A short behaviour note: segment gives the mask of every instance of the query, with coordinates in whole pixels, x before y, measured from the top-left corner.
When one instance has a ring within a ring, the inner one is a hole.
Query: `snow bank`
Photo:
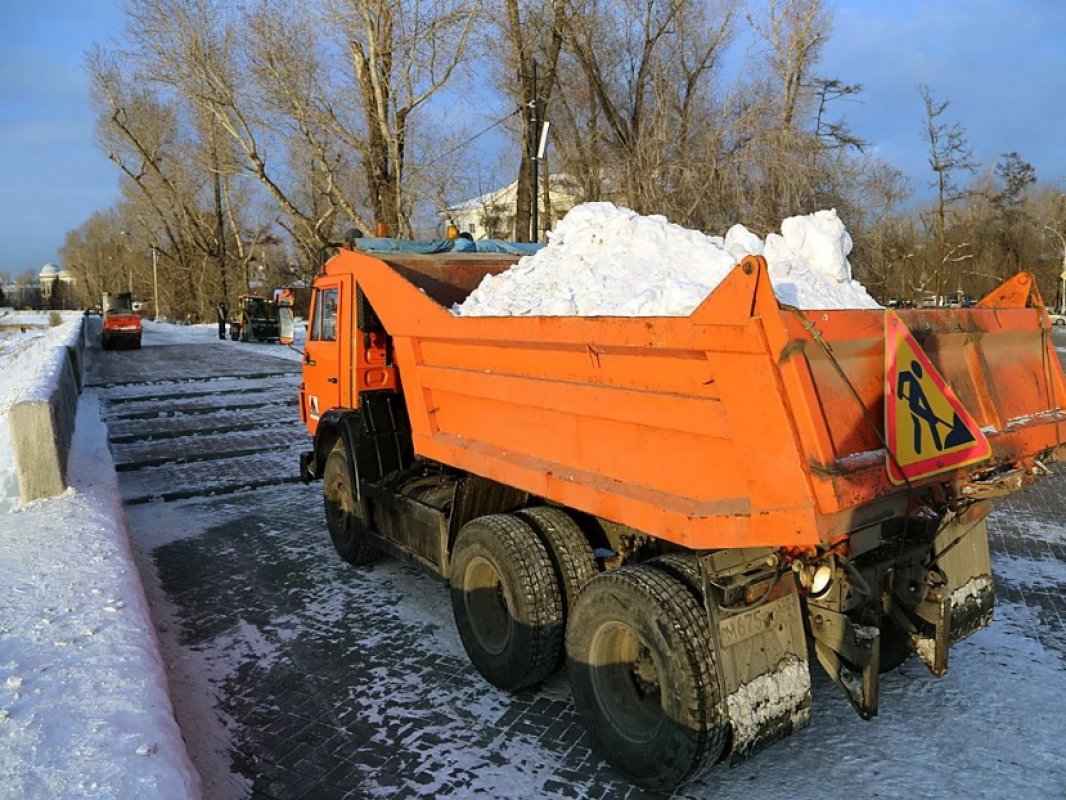
[[[783,220],[781,234],[770,234],[765,241],[741,225],[734,225],[724,237],[711,236],[670,223],[662,216],[644,216],[609,203],[586,203],[573,208],[549,235],[549,245],[498,276],[487,276],[467,299],[453,308],[455,314],[470,316],[605,316],[684,316],[690,314],[723,279],[745,254],[766,256],[775,292],[782,303],[808,309],[879,308],[860,283],[852,279],[848,256],[853,242],[834,209]]]
[[[17,507],[20,498],[14,448],[8,420],[11,409],[16,401],[45,397],[65,370],[68,356],[72,362],[77,383],[80,388],[82,318],[80,314],[63,314],[64,323],[55,327],[45,327],[49,318],[45,315],[33,315],[41,324],[35,328],[27,325],[23,331],[21,325],[0,331],[0,355],[3,359],[3,368],[0,372],[0,514]],[[16,316],[21,323],[31,315],[21,314]],[[9,317],[5,316],[0,320],[6,323]]]
[[[89,392],[80,405],[68,472],[70,488],[61,496],[0,517],[0,584],[4,589],[0,612],[0,789],[0,798],[198,798],[200,782],[189,761],[172,709],[152,623],[130,549],[113,468],[95,395]]]

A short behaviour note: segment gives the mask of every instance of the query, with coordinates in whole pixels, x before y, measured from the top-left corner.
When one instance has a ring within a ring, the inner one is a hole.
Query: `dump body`
[[[337,337],[360,344],[319,374],[305,368],[304,413],[312,433],[321,414],[335,406],[353,407],[361,391],[403,388],[416,454],[696,550],[765,546],[808,548],[907,513],[909,498],[926,486],[950,484],[960,493],[973,480],[1054,456],[1066,438],[1066,385],[1049,339],[1046,311],[1024,305],[1029,292],[1007,296],[1002,307],[900,312],[900,316],[988,438],[993,454],[979,464],[898,486],[888,480],[885,446],[885,311],[796,311],[779,306],[762,259],[746,259],[690,316],[658,318],[458,317],[442,306],[464,298],[484,274],[508,268],[515,260],[489,256],[371,256],[341,250],[315,285],[341,287]],[[352,300],[360,294],[388,332],[388,339],[362,327]]]

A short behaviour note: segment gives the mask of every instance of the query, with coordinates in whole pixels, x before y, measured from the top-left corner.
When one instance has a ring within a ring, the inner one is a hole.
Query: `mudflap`
[[[797,587],[790,571],[774,576],[765,582],[764,598],[749,604],[726,601],[735,593],[704,564],[704,588],[716,658],[716,667],[722,701],[731,724],[732,740],[727,759],[732,766],[740,763],[767,746],[806,726],[811,718],[811,685],[805,632]]]
[[[914,570],[900,570],[893,575],[886,609],[895,626],[907,636],[908,644],[936,677],[944,676],[948,668],[948,651],[951,646],[990,624],[994,611],[994,584],[991,569],[987,527],[988,503],[981,503],[960,514],[945,519],[934,538],[928,563],[923,569],[923,575],[916,576]]]
[[[990,559],[986,512],[975,522],[962,515],[943,527],[934,541],[934,561],[946,578],[945,592],[950,600],[950,640],[953,645],[990,624],[994,613],[995,594]]]
[[[878,714],[881,632],[876,626],[858,625],[845,614],[829,606],[809,600],[807,604],[811,633],[815,643],[815,651],[820,663],[834,683],[841,689],[861,718],[869,720]]]

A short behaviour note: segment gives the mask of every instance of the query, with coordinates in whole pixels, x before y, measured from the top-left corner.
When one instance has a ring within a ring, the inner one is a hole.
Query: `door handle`
[[[331,377],[327,379],[328,382],[332,384],[337,384],[339,380],[335,377]]]

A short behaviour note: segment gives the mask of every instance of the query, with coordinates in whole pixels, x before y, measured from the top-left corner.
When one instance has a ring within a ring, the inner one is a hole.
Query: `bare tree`
[[[146,72],[146,77],[156,85],[168,88],[214,121],[239,157],[238,169],[254,177],[279,207],[293,236],[314,251],[329,241],[329,228],[337,208],[331,203],[316,213],[298,205],[284,180],[287,176],[282,159],[270,160],[268,143],[273,133],[251,76],[244,71],[249,62],[242,50],[247,41],[243,34],[243,19],[233,19],[226,6],[212,0],[145,0],[129,9],[131,33],[138,46],[135,56]]]
[[[517,0],[503,0],[499,15],[501,19],[500,27],[510,48],[504,57],[506,64],[503,71],[502,87],[518,108],[520,124],[518,139],[520,154],[517,177],[513,235],[518,241],[538,240],[540,231],[531,231],[532,210],[538,190],[532,186],[534,148],[539,134],[533,124],[535,118],[543,119],[557,83],[557,71],[563,43],[566,10],[558,3],[521,3]],[[544,170],[544,196],[540,203],[545,209],[549,209],[548,172]],[[536,97],[533,92],[534,63],[537,69]],[[546,227],[551,223],[544,219],[540,227]]]
[[[929,148],[929,165],[936,175],[934,186],[937,190],[937,198],[933,214],[934,230],[937,247],[934,286],[938,304],[942,301],[944,288],[944,266],[952,261],[952,253],[958,252],[958,245],[949,245],[947,238],[946,217],[952,206],[965,196],[957,182],[957,173],[962,172],[973,172],[974,166],[963,128],[960,122],[949,123],[943,119],[950,101],[936,102],[928,85],[921,84],[918,89],[925,107],[925,123],[923,133]]]
[[[412,199],[406,192],[409,141],[413,114],[436,95],[451,79],[465,57],[470,34],[480,14],[480,3],[455,0],[337,0],[335,9],[347,39],[366,122],[366,139],[363,151],[364,170],[370,191],[370,203],[376,221],[385,222],[396,235],[411,235]]]

